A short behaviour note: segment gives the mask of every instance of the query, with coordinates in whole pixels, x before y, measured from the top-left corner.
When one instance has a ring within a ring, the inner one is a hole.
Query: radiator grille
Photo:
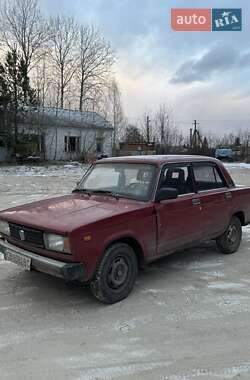
[[[26,227],[13,224],[9,224],[10,230],[10,234],[11,238],[13,238],[19,241],[21,241],[32,244],[33,245],[39,247],[44,248],[44,245],[43,232],[38,230],[31,229]]]

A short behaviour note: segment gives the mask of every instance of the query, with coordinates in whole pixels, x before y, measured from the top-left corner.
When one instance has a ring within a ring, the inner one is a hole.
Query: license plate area
[[[31,259],[15,252],[8,249],[7,249],[4,254],[4,259],[7,261],[9,261],[21,267],[26,270],[31,270]]]

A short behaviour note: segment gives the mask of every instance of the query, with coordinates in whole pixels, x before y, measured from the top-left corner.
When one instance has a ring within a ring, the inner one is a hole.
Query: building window
[[[80,137],[70,136],[65,136],[64,143],[64,147],[65,152],[72,152],[72,153],[76,152],[80,152]]]

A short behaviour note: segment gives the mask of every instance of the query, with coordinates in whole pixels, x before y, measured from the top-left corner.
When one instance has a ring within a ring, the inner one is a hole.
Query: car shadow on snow
[[[222,255],[217,248],[215,241],[207,241],[196,247],[191,248],[177,251],[154,262],[148,266],[149,270],[151,268],[154,270],[160,269],[164,269],[168,270],[168,268],[174,267],[176,270],[178,266],[180,270],[185,268],[193,262],[197,262],[197,259],[200,263],[205,262],[212,260],[212,261],[220,259]]]
[[[47,306],[52,305],[58,309],[56,310],[71,308],[78,305],[84,304],[90,306],[97,303],[91,295],[87,285],[78,283],[70,283],[66,282],[62,279],[50,276],[46,274],[34,271],[25,271],[20,270],[11,276],[12,287],[15,283],[12,293],[21,296],[24,302],[27,300],[32,300],[33,305],[42,305],[46,304]],[[8,282],[8,278],[6,278],[6,282]]]

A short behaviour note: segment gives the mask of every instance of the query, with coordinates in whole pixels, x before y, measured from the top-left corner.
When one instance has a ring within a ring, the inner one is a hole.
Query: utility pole
[[[149,116],[147,116],[146,121],[146,127],[147,141],[148,145],[150,142],[150,121]]]
[[[196,149],[197,145],[197,136],[198,132],[197,127],[198,125],[197,120],[194,120],[194,124],[193,122],[194,128],[194,146]]]
[[[193,143],[193,130],[194,129],[190,128],[190,144],[189,145],[191,150]]]
[[[199,145],[200,143],[202,146],[202,142],[200,134],[197,127],[198,127],[199,123],[197,123],[197,120],[194,120],[194,124],[193,122],[194,127],[194,131],[192,139],[193,147],[196,149]]]

